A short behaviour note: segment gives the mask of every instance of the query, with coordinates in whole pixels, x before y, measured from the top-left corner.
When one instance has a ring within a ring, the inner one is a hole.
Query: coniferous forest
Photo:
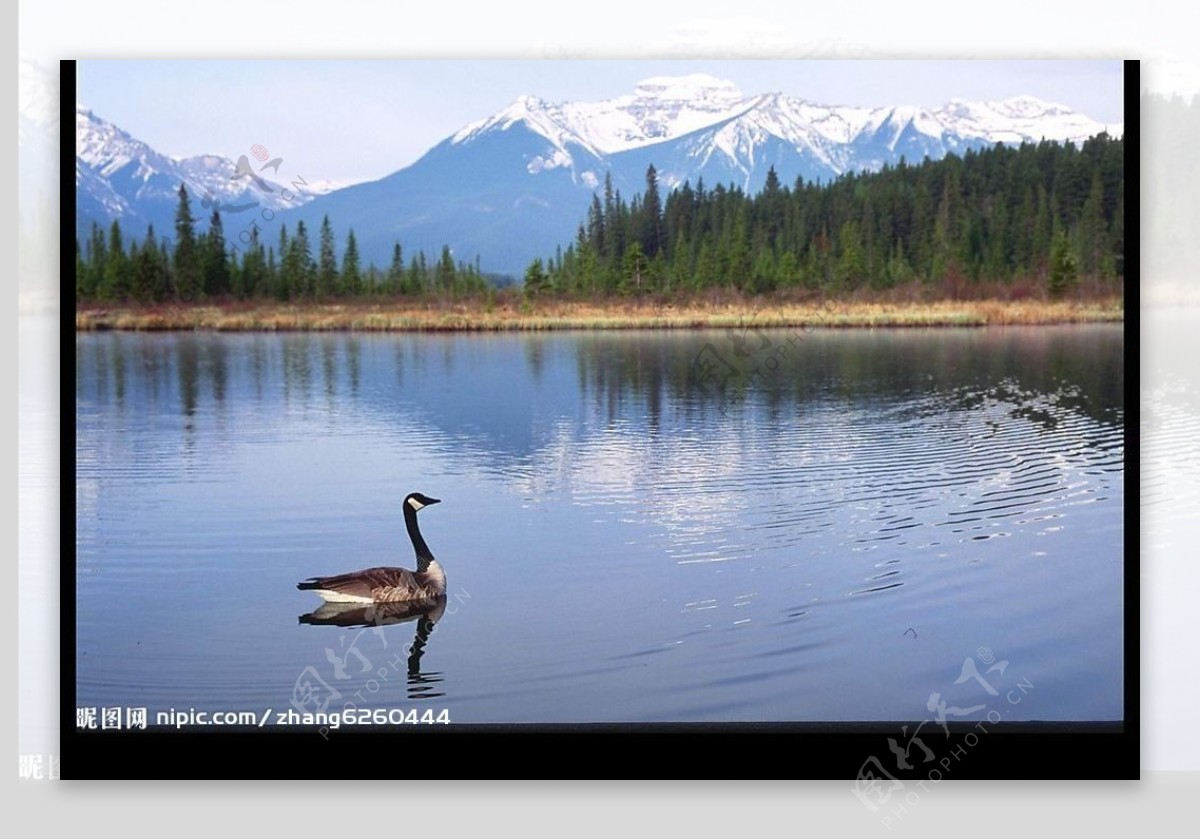
[[[455,261],[446,246],[437,261],[429,261],[423,252],[412,256],[406,265],[401,244],[395,244],[391,264],[384,270],[361,264],[353,230],[348,233],[339,259],[334,231],[327,216],[314,239],[302,221],[290,232],[282,225],[276,242],[265,245],[256,226],[244,231],[232,244],[226,238],[220,213],[213,211],[207,231],[198,235],[187,189],[181,185],[171,245],[150,227],[140,242],[127,242],[118,220],[105,231],[93,223],[87,243],[76,242],[76,294],[79,301],[131,302],[144,304],[174,301],[185,303],[228,299],[293,301],[436,295],[466,297],[484,292],[489,284],[477,266]]]
[[[848,174],[827,185],[798,181],[788,188],[770,171],[765,188],[753,197],[734,187],[684,184],[664,197],[653,166],[647,172],[645,191],[627,202],[606,182],[602,197],[596,195],[572,246],[544,262],[535,259],[524,277],[528,293],[637,294],[651,291],[678,294],[722,287],[752,294],[791,289],[816,289],[832,294],[863,289],[884,289],[916,281],[968,293],[972,283],[1033,283],[1054,296],[1069,292],[1079,279],[1114,280],[1124,276],[1124,141],[1101,134],[1079,146],[1045,142],[1014,147],[1000,146],[912,166],[901,163],[872,174]]]
[[[869,174],[847,174],[830,183],[782,183],[772,169],[761,192],[751,196],[734,185],[683,184],[668,191],[650,166],[643,192],[627,200],[607,180],[583,214],[575,240],[548,258],[533,260],[523,278],[526,297],[599,298],[654,295],[676,300],[720,289],[747,295],[808,290],[832,296],[904,286],[928,287],[953,297],[1006,285],[1054,297],[1070,293],[1084,280],[1110,288],[1124,276],[1124,142],[1102,133],[1079,146],[1046,142],[991,148],[913,165],[903,162]],[[397,242],[389,267],[362,266],[352,230],[339,246],[328,217],[314,235],[302,222],[264,243],[257,228],[228,242],[219,213],[213,212],[207,232],[197,233],[189,195],[181,185],[174,229],[169,242],[151,228],[134,242],[116,221],[106,231],[94,225],[86,242],[76,242],[76,300],[149,303],[236,300],[311,301],[368,298],[474,298],[496,288],[477,263],[456,262],[447,246],[435,261],[420,253],[408,256]]]

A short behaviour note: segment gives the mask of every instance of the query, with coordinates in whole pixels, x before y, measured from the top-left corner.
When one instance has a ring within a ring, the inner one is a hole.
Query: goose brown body
[[[313,590],[325,600],[333,602],[390,603],[437,598],[445,594],[445,575],[437,561],[431,561],[425,571],[414,572],[404,568],[386,567],[375,567],[333,576],[313,578],[298,584],[298,589]]]
[[[338,575],[310,578],[297,584],[297,589],[313,591],[326,601],[337,603],[396,603],[436,599],[446,594],[446,579],[444,570],[433,556],[419,531],[416,515],[417,510],[440,501],[417,493],[412,493],[405,498],[403,506],[406,526],[416,554],[417,566],[416,571],[395,567],[373,567]]]

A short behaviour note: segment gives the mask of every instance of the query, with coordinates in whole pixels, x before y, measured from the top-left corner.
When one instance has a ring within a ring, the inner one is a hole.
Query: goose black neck
[[[415,551],[419,571],[425,571],[430,563],[435,559],[419,531],[416,512],[410,505],[404,504],[404,514],[407,531]]]

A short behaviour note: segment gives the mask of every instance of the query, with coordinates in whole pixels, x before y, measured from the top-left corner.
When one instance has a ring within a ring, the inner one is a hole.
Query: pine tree
[[[1054,235],[1050,259],[1050,268],[1048,284],[1048,291],[1052,297],[1059,298],[1066,294],[1074,287],[1078,274],[1078,262],[1071,249],[1070,242],[1065,232],[1060,229]]]
[[[1102,181],[1099,169],[1093,172],[1090,189],[1082,210],[1079,225],[1080,249],[1082,256],[1082,270],[1085,275],[1096,276],[1103,270],[1108,247],[1103,207],[1104,203]]]
[[[800,283],[800,264],[795,251],[789,249],[784,251],[779,258],[776,271],[777,285],[782,288],[794,288]]]
[[[378,295],[384,291],[384,287],[381,278],[381,273],[372,262],[366,270],[363,281],[364,293],[371,295]]]
[[[194,231],[195,222],[191,213],[189,197],[185,185],[181,184],[178,193],[179,201],[175,218],[175,230],[176,240],[174,245],[173,262],[175,291],[179,298],[186,302],[197,301],[203,294],[203,280],[200,256],[198,252]]]
[[[535,258],[526,270],[524,277],[524,296],[531,298],[541,296],[546,292],[547,282],[547,276],[544,269],[543,261],[539,258]]]
[[[269,252],[269,272],[271,276],[270,290],[272,295],[278,300],[288,300],[292,294],[288,269],[288,256],[290,252],[290,240],[288,236],[286,224],[281,224],[279,233],[278,252]]]
[[[834,279],[839,289],[850,290],[857,288],[861,283],[865,274],[864,249],[858,226],[854,221],[848,220],[843,223],[839,232],[837,244],[839,255],[834,272]]]
[[[1034,220],[1034,226],[1032,244],[1032,263],[1030,267],[1036,276],[1045,277],[1045,267],[1048,261],[1053,231],[1053,223],[1048,194],[1043,185],[1038,185],[1037,210]]]
[[[716,263],[715,248],[707,238],[700,242],[696,263],[696,268],[694,274],[693,287],[697,292],[714,287],[719,283],[718,271]]]
[[[107,260],[107,247],[104,234],[97,223],[92,222],[87,251],[87,266],[85,274],[86,278],[84,285],[85,289],[84,298],[94,298],[98,296],[104,283],[104,277]]]
[[[425,292],[424,283],[424,254],[419,252],[418,255],[411,258],[405,281],[405,294],[414,297],[420,296]]]
[[[222,221],[218,211],[214,208],[210,221],[209,229],[204,242],[203,268],[204,272],[204,290],[208,297],[219,297],[228,294],[231,289],[231,280],[229,264],[229,256],[226,252]]]
[[[160,262],[160,253],[152,223],[148,228],[145,241],[133,259],[131,292],[134,299],[144,304],[161,300],[166,297],[165,278]]]
[[[404,274],[404,265],[402,255],[402,249],[400,243],[396,242],[394,245],[392,261],[387,276],[387,292],[391,295],[398,295],[403,292]]]
[[[658,188],[657,173],[655,168],[651,163],[646,172],[646,189],[642,202],[641,225],[641,245],[644,253],[648,259],[653,259],[663,248],[663,207]]]
[[[436,287],[441,294],[451,294],[454,289],[456,270],[451,251],[448,245],[443,245],[437,265],[435,269],[436,275]]]
[[[760,224],[763,230],[765,245],[773,250],[782,231],[785,211],[784,205],[786,200],[777,173],[772,165],[768,171],[763,189],[756,202],[759,209]]]
[[[161,291],[159,299],[166,300],[178,297],[177,287],[172,264],[171,251],[168,247],[168,243],[165,238],[159,242],[159,256],[157,262],[160,273],[160,285]]]
[[[615,280],[619,273],[619,261],[624,251],[625,239],[619,193],[614,190],[610,171],[605,175],[604,188],[603,222],[604,228],[604,250],[602,254],[602,260],[611,280]]]
[[[777,269],[776,262],[771,251],[765,247],[759,250],[755,258],[751,279],[750,291],[757,294],[773,291],[777,285]]]
[[[633,241],[625,251],[619,290],[622,294],[641,294],[645,289],[648,261],[639,242]]]
[[[933,239],[930,255],[931,262],[928,280],[935,283],[943,280],[954,267],[956,236],[956,196],[951,193],[949,178],[946,179],[935,217]]]
[[[262,288],[265,293],[278,297],[281,295],[280,284],[279,271],[273,246],[269,246],[267,254],[266,270]]]
[[[292,297],[313,297],[315,283],[315,272],[305,223],[301,220],[297,224],[295,235],[286,241],[286,252],[282,258],[280,290],[280,299],[288,299]]]
[[[358,249],[354,232],[351,228],[348,234],[345,252],[343,258],[341,277],[341,286],[344,294],[353,297],[363,294],[363,288]]]
[[[263,249],[258,237],[258,227],[251,227],[250,238],[243,261],[241,270],[238,274],[238,282],[234,289],[235,295],[242,299],[252,298],[260,294],[266,289],[268,280]]]
[[[596,254],[603,254],[605,250],[605,237],[604,210],[597,195],[593,193],[586,224],[586,234],[589,245]]]
[[[1036,215],[1033,190],[1027,186],[1024,191],[1021,205],[1010,227],[1012,234],[1011,265],[1015,273],[1031,274],[1033,266],[1033,234]]]
[[[319,257],[317,275],[316,295],[321,298],[329,298],[340,292],[339,285],[339,274],[335,251],[335,239],[328,215],[324,215],[319,234]]]
[[[86,263],[83,258],[78,236],[76,236],[75,243],[76,258],[75,265],[75,290],[77,300],[86,300],[91,297],[86,285],[87,273],[87,268]]]
[[[1123,180],[1119,186],[1112,225],[1111,240],[1111,248],[1112,268],[1114,276],[1123,278],[1125,274],[1124,251],[1124,183]]]
[[[933,251],[931,234],[935,227],[935,212],[931,195],[930,168],[925,165],[913,169],[912,216],[908,244],[909,259],[916,275],[924,280],[929,281],[933,273]]]
[[[905,256],[904,249],[900,239],[897,239],[894,244],[884,273],[880,285],[886,288],[892,286],[909,282],[913,276],[913,271]]]
[[[128,274],[128,259],[124,251],[122,235],[118,219],[111,223],[103,277],[99,292],[101,298],[110,301],[123,301],[129,297]]]
[[[297,255],[297,293],[310,298],[315,297],[316,277],[316,266],[312,254],[311,242],[307,232],[307,227],[304,221],[300,220],[297,224],[295,237],[293,239]]]
[[[731,231],[728,237],[726,246],[723,273],[729,286],[735,290],[745,290],[749,288],[752,274],[750,236],[748,221],[743,207],[734,210],[735,218],[731,220]],[[730,195],[734,195],[731,190]]]

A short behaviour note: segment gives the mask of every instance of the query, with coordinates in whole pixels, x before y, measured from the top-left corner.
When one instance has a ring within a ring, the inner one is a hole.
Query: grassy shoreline
[[[278,302],[104,307],[82,305],[76,309],[76,331],[120,330],[139,331],[357,331],[368,332],[439,331],[508,331],[720,328],[750,323],[763,327],[812,327],[843,328],[1041,325],[1076,323],[1124,322],[1123,300],[1118,296],[1083,300],[1043,300],[829,301],[808,302],[759,300],[667,303],[618,301],[606,302],[547,301],[526,305],[518,301],[489,303],[485,301],[404,303],[388,302],[282,304]]]

